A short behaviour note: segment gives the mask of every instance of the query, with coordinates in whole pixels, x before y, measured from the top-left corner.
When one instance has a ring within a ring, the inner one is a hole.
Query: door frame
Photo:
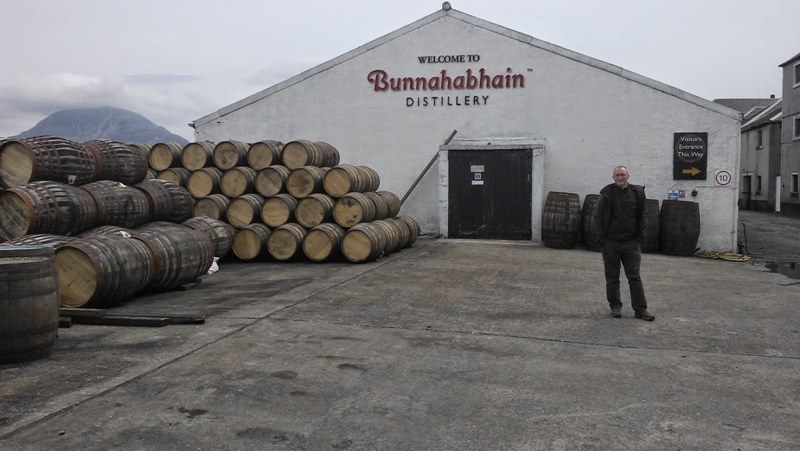
[[[532,156],[531,183],[531,222],[532,242],[541,242],[541,233],[542,201],[544,194],[544,159],[545,143],[543,139],[533,138],[463,138],[439,147],[438,169],[439,177],[438,191],[439,195],[439,229],[442,237],[449,238],[449,150],[468,151],[517,150],[529,150]]]

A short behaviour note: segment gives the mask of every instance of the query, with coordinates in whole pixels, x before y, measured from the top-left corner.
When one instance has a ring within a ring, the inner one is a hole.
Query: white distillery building
[[[632,183],[644,185],[649,198],[666,199],[669,195],[700,204],[701,228],[698,247],[705,250],[732,251],[736,250],[740,112],[612,65],[449,8],[447,3],[443,9],[285,81],[194,121],[196,140],[220,141],[233,139],[250,142],[273,138],[285,143],[299,138],[327,142],[340,150],[341,162],[372,167],[381,175],[381,188],[403,196],[434,156],[440,156],[404,203],[401,212],[416,218],[424,232],[440,233],[444,236],[541,240],[542,208],[550,191],[578,193],[581,199],[612,182],[612,168],[620,163],[629,167]],[[453,130],[458,130],[453,140],[442,146]]]

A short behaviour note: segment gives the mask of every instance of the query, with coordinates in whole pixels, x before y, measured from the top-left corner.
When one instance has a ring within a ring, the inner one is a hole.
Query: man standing
[[[632,306],[636,317],[651,322],[656,318],[648,312],[643,286],[640,276],[641,253],[640,248],[645,227],[645,197],[644,187],[628,183],[629,173],[625,166],[616,166],[613,171],[613,183],[606,186],[601,190],[594,218],[595,231],[598,242],[603,243],[602,252],[605,272],[606,294],[611,310],[612,317],[620,319],[622,305],[620,294],[620,262],[623,266],[629,285]]]

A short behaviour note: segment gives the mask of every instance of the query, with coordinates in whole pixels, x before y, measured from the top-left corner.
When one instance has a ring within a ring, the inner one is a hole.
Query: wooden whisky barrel
[[[372,219],[377,220],[384,219],[388,217],[389,207],[383,197],[382,197],[375,192],[366,192],[362,194],[370,200],[373,204],[375,208],[375,213]]]
[[[206,167],[195,171],[190,176],[186,188],[194,198],[201,199],[213,194],[221,193],[220,185],[223,175],[222,171],[215,167]]]
[[[341,242],[345,234],[345,230],[337,224],[329,223],[322,223],[312,228],[306,235],[303,241],[303,251],[305,256],[311,260],[317,262],[329,260],[341,254]]]
[[[277,260],[282,261],[289,260],[297,256],[302,254],[302,244],[307,232],[305,228],[298,224],[294,223],[289,223],[274,229],[267,242],[267,248],[270,255]]]
[[[273,165],[258,172],[255,181],[255,188],[258,193],[266,197],[272,196],[286,191],[286,181],[291,171],[284,166],[278,165]]]
[[[192,173],[188,169],[181,167],[172,167],[174,168],[169,168],[163,171],[159,172],[157,178],[163,180],[167,181],[173,184],[186,188],[188,184],[188,181]]]
[[[226,171],[220,181],[220,188],[223,194],[231,198],[237,197],[255,192],[254,184],[257,173],[254,169],[244,166],[239,166]]]
[[[233,244],[233,240],[236,233],[236,228],[229,224],[206,216],[198,216],[186,220],[182,225],[203,232],[210,239],[214,248],[214,257],[222,258],[230,251]]]
[[[83,185],[81,188],[87,191],[92,197],[97,206],[97,218],[94,225],[111,225],[129,228],[135,228],[150,221],[152,217],[152,212],[149,198],[143,191],[116,181],[106,180],[101,180]]]
[[[231,140],[219,142],[214,148],[213,155],[213,160],[216,167],[224,171],[226,171],[238,166],[244,166],[248,163],[246,156],[249,146],[246,142]]]
[[[192,216],[194,202],[190,193],[184,188],[164,180],[156,179],[146,180],[134,186],[145,192],[149,199],[152,212],[151,221],[165,221],[177,223],[181,223]]]
[[[332,167],[339,164],[339,155],[338,150],[328,143],[322,142],[316,142],[308,140],[295,140],[285,144],[282,153],[282,159],[283,165],[293,170],[305,166]]]
[[[110,180],[120,182],[130,186],[145,180],[149,164],[147,154],[138,148],[116,141],[104,139],[85,141],[82,146],[93,154],[97,162],[96,180]]]
[[[273,165],[277,165],[281,164],[281,156],[283,144],[279,141],[271,140],[265,140],[252,143],[247,151],[246,156],[248,166],[256,170],[261,170]]]
[[[251,260],[268,255],[267,246],[267,242],[272,232],[270,228],[264,224],[258,223],[254,223],[246,226],[238,230],[234,238],[232,249],[234,253],[239,259],[246,260]]]
[[[349,192],[361,192],[374,191],[378,188],[379,180],[377,173],[373,170],[365,166],[356,166],[348,164],[340,164],[327,171],[323,180],[323,185],[326,193],[333,197],[338,198]]]
[[[47,181],[38,181],[14,187],[0,192],[0,209],[3,213],[0,217],[0,240],[5,241],[28,234],[43,233],[66,235],[74,235],[93,226],[97,218],[97,206],[91,195],[83,189],[57,182]]]
[[[358,223],[349,229],[342,240],[341,250],[344,256],[349,260],[356,263],[366,262],[375,260],[384,254],[384,250],[387,246],[387,237],[383,229],[371,223]]]
[[[266,199],[261,209],[261,218],[264,223],[269,226],[275,228],[295,220],[295,211],[298,205],[298,200],[288,194],[277,194]]]
[[[579,195],[574,193],[554,192],[549,192],[542,212],[542,238],[546,247],[561,249],[571,249],[575,247],[581,224]]]
[[[88,307],[107,308],[121,303],[129,299],[146,287],[154,276],[154,256],[148,246],[137,238],[111,234],[96,234],[69,242],[56,251],[55,259],[62,305],[70,307]]]
[[[345,228],[348,228],[362,222],[370,222],[375,219],[376,210],[375,203],[362,193],[348,193],[337,200],[333,209],[333,216],[336,223]]]
[[[321,193],[314,193],[305,198],[301,199],[298,204],[295,211],[295,216],[298,223],[309,229],[321,224],[331,222],[333,219],[332,212],[335,201],[331,196]]]
[[[190,171],[196,171],[206,167],[214,166],[213,156],[214,144],[208,141],[200,141],[186,144],[183,148],[181,154],[181,163],[184,168]]]
[[[196,201],[193,210],[193,216],[207,216],[214,219],[221,220],[227,220],[227,211],[231,201],[229,198],[221,194],[213,194]]]
[[[261,209],[267,199],[257,194],[247,194],[232,200],[226,212],[228,222],[232,225],[238,228],[242,228],[258,220],[261,214]]]
[[[172,289],[193,281],[206,273],[213,263],[214,247],[208,236],[203,232],[178,224],[166,222],[152,222],[144,226],[137,228],[135,236],[143,241],[152,251],[154,258],[154,276],[146,290],[161,291]]]
[[[158,172],[163,171],[171,167],[176,167],[181,166],[181,155],[183,146],[181,144],[173,142],[166,142],[164,143],[157,143],[151,147],[148,159],[150,167],[151,168]]]
[[[376,191],[376,194],[380,196],[383,199],[387,206],[387,218],[393,218],[397,216],[399,212],[401,205],[400,200],[397,195],[391,192],[387,191]]]
[[[95,180],[97,173],[97,162],[93,154],[78,143],[53,136],[40,136],[29,138],[7,141],[0,145],[0,186],[9,188],[37,181],[52,181],[74,185],[81,185]]]
[[[303,167],[295,169],[290,173],[286,180],[286,190],[293,196],[299,199],[305,198],[314,193],[319,193],[323,191],[323,179],[327,169],[314,166],[303,166]]]
[[[683,256],[691,256],[695,254],[700,232],[700,223],[699,204],[691,201],[663,200],[660,212],[659,246],[661,253],[668,255]]]
[[[52,247],[44,246],[0,246],[0,319],[0,364],[30,361],[50,355],[57,336],[59,311],[59,298],[54,261],[54,251]]]
[[[645,210],[645,228],[643,234],[643,241],[641,247],[641,251],[645,253],[657,253],[659,250],[659,234],[660,230],[659,207],[659,201],[656,199],[646,199]]]
[[[420,227],[417,222],[412,216],[402,215],[395,218],[400,222],[406,226],[409,232],[409,236],[406,245],[408,247],[412,246],[417,240],[421,233]]]
[[[587,250],[594,251],[601,251],[602,245],[599,241],[595,239],[596,231],[594,223],[594,217],[596,208],[600,198],[600,194],[586,194],[581,210],[581,228],[584,244]]]

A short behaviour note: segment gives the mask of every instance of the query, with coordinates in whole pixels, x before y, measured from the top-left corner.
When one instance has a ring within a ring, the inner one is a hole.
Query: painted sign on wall
[[[708,138],[708,133],[704,132],[681,132],[674,133],[673,156],[673,180],[707,180]]]

